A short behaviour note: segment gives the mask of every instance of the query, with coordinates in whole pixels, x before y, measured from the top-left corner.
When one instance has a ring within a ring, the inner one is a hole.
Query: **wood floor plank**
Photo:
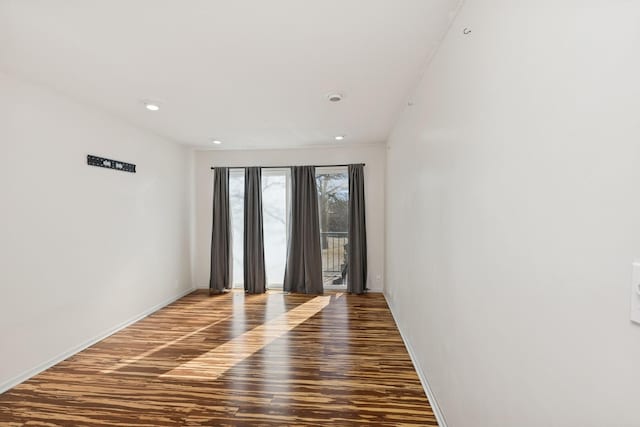
[[[249,295],[239,292],[210,296],[207,291],[196,291],[51,368],[0,396],[0,426],[219,426],[404,425],[438,426],[436,420],[383,296],[379,294],[356,296],[334,293],[317,296],[272,292],[262,295]]]

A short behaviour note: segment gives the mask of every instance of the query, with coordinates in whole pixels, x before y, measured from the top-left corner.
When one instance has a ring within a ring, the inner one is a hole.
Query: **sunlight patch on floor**
[[[184,340],[200,333],[222,322],[232,319],[234,315],[230,315],[197,329],[178,338],[161,345],[153,348],[137,356],[123,360],[112,367],[101,371],[102,373],[107,374],[112,373],[120,369],[135,363],[159,351],[174,345]]]
[[[325,308],[330,302],[332,296],[318,296],[307,302],[229,341],[202,355],[187,362],[164,374],[160,377],[203,379],[211,380],[217,378],[233,367],[262,349],[269,344],[304,322]]]

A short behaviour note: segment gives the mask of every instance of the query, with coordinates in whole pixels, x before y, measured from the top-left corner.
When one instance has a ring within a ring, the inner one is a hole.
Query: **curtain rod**
[[[253,167],[259,167],[262,169],[284,169],[294,167],[290,165],[288,166],[230,166],[226,168],[231,169],[243,169]],[[334,165],[293,165],[296,166],[310,166],[318,168],[321,167],[347,167],[351,164],[336,164]],[[357,163],[354,165],[359,165],[366,166],[366,163]],[[216,167],[211,167],[212,171]]]

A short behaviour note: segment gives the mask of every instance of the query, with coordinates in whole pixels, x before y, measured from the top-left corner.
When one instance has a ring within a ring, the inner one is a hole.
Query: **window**
[[[290,199],[290,169],[262,169],[262,187],[263,221],[265,253],[265,267],[267,279],[267,288],[282,288],[286,263],[289,225]],[[230,169],[229,184],[232,236],[232,251],[233,265],[231,282],[234,288],[244,288],[243,264],[244,254],[244,169]]]
[[[284,278],[287,254],[290,208],[290,169],[262,169],[262,193],[265,264],[268,288],[282,288]]]
[[[232,267],[231,282],[233,288],[244,288],[243,258],[244,234],[244,169],[230,169],[229,178],[229,192],[231,216],[232,240],[232,256],[233,262]]]
[[[341,289],[346,287],[348,236],[348,204],[349,200],[348,171],[347,167],[320,167],[315,169],[318,191],[318,202],[321,238],[323,274],[324,289]]]

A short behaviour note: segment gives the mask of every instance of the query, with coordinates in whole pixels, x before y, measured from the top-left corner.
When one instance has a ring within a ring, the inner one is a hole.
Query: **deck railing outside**
[[[348,240],[348,232],[321,232],[322,255],[323,271],[323,282],[326,284],[333,284],[338,285],[345,284],[347,262]]]

